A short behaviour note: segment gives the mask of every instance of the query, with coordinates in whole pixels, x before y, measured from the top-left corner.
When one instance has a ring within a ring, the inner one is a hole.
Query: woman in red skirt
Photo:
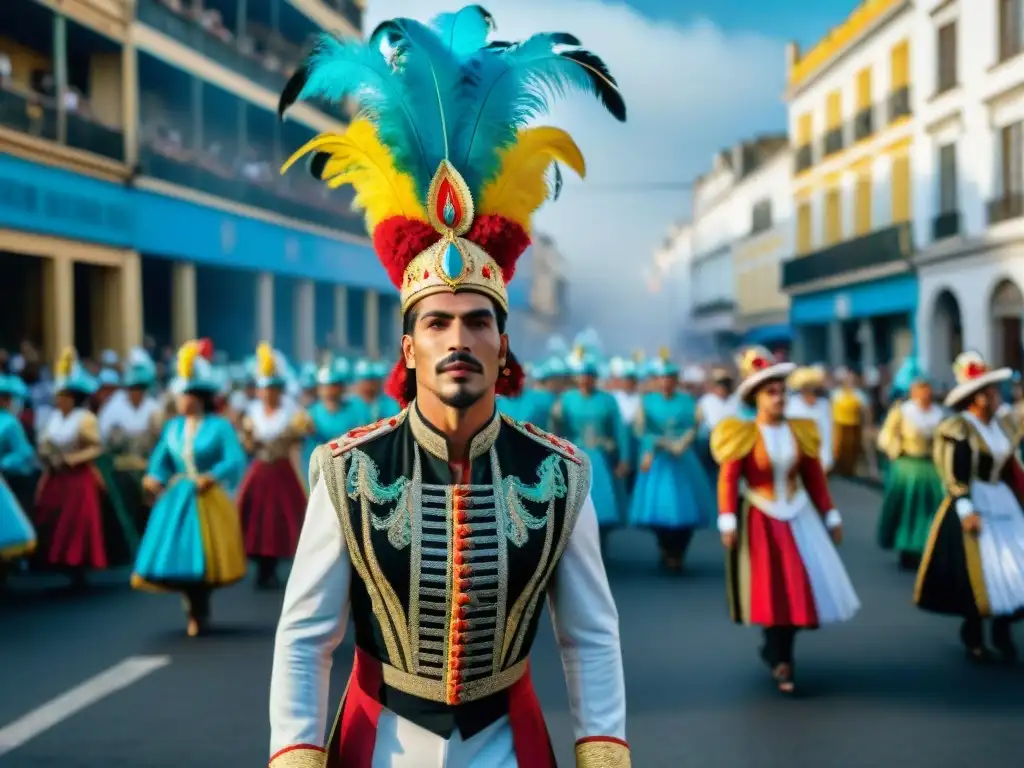
[[[138,541],[138,532],[117,498],[112,499],[106,490],[111,486],[110,478],[105,478],[95,462],[103,453],[97,417],[87,408],[87,401],[97,390],[97,381],[79,366],[74,350],[68,349],[57,363],[55,387],[55,410],[38,432],[39,455],[44,467],[35,502],[33,520],[38,536],[36,563],[42,567],[62,570],[70,574],[76,585],[82,585],[89,570],[110,568],[130,562]]]
[[[287,372],[283,358],[263,343],[257,351],[256,373],[261,403],[252,407],[243,420],[243,443],[253,459],[239,490],[238,502],[242,518],[247,556],[257,562],[257,587],[266,589],[278,587],[277,564],[280,559],[291,559],[294,555],[305,512],[306,494],[296,466],[300,442],[309,431],[310,423],[304,411],[286,405],[283,398]]]
[[[720,469],[718,490],[719,508],[718,526],[727,554],[727,585],[732,618],[739,624],[763,626],[764,642],[761,654],[781,692],[794,692],[794,641],[798,630],[851,619],[859,608],[859,601],[835,547],[841,540],[841,517],[833,505],[820,460],[820,436],[813,420],[785,419],[785,380],[795,366],[789,363],[777,363],[765,348],[748,348],[738,362],[742,382],[737,389],[737,398],[757,413],[753,420],[727,417],[712,432],[711,449]]]

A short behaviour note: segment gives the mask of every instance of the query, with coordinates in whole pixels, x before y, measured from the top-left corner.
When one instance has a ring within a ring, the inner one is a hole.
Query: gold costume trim
[[[387,664],[382,664],[383,678],[385,684],[402,692],[420,698],[440,703],[449,703],[447,684],[444,680],[428,678],[409,673]],[[458,697],[458,703],[465,703],[481,699],[508,688],[520,680],[525,675],[529,661],[524,659],[502,671],[485,678],[461,682]]]
[[[757,425],[751,421],[746,421],[730,416],[722,420],[712,431],[710,445],[712,456],[719,465],[745,457],[752,451],[758,436]]]
[[[978,537],[964,532],[963,537],[963,542],[967,572],[976,608],[980,616],[987,617],[992,613],[983,571],[982,558]]]
[[[418,444],[438,459],[449,462],[448,442],[444,436],[424,420],[414,402],[408,408],[410,426],[415,440]],[[497,439],[501,426],[502,419],[497,410],[489,423],[471,439],[469,453],[469,460],[474,460],[486,454]]]
[[[289,750],[280,754],[270,762],[268,768],[325,768],[327,761],[327,752],[310,748],[298,748]]]
[[[576,768],[631,768],[630,750],[627,746],[617,741],[594,740],[576,743]]]
[[[33,554],[37,547],[37,543],[34,539],[30,541],[9,546],[0,550],[0,561],[13,560]]]
[[[788,419],[788,423],[796,441],[798,449],[806,456],[816,459],[820,457],[821,439],[816,422],[810,419]]]

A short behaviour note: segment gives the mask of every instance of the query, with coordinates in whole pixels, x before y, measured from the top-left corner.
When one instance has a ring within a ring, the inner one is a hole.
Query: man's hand
[[[204,493],[216,484],[216,480],[212,475],[206,474],[199,475],[196,480],[196,485],[199,492]]]
[[[980,515],[976,513],[972,513],[962,519],[962,527],[965,533],[976,536],[982,531],[982,523]]]
[[[842,525],[833,526],[829,531],[832,540],[835,545],[841,545],[843,538],[843,529]]]
[[[162,489],[162,485],[160,481],[154,477],[147,474],[142,480],[142,484],[145,491],[155,496],[159,494]]]
[[[737,535],[735,531],[724,533],[721,534],[721,540],[724,547],[728,550],[732,550],[735,548],[737,541]]]
[[[641,460],[639,468],[641,472],[648,472],[652,466],[653,460],[653,455],[650,453],[645,453]]]

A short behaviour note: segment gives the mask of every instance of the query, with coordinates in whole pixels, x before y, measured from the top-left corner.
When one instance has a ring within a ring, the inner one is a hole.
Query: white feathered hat
[[[954,362],[953,369],[956,384],[946,397],[944,403],[946,407],[954,407],[960,403],[988,386],[1008,380],[1012,377],[1012,369],[1005,367],[991,370],[980,353],[972,351],[967,351],[959,355]]]
[[[747,399],[751,393],[761,385],[772,380],[784,380],[798,367],[792,362],[778,362],[769,350],[762,346],[753,346],[743,350],[737,359],[737,367],[741,381],[736,390],[737,396],[742,400]]]

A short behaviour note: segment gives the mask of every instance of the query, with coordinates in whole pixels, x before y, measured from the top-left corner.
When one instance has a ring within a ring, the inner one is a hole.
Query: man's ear
[[[499,356],[499,367],[504,368],[507,364],[509,353],[509,339],[508,334],[502,334],[501,338]]]
[[[401,342],[403,359],[407,368],[411,369],[415,369],[415,353],[412,336],[408,335],[403,335]]]

